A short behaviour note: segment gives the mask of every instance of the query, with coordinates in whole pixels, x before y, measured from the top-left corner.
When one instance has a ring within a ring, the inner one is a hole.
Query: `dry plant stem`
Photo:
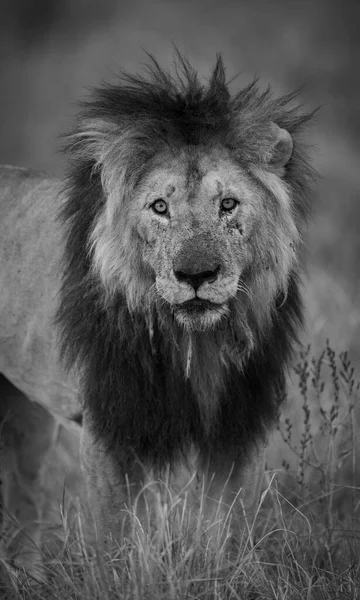
[[[353,398],[354,394],[358,394],[359,390],[360,382],[355,383],[354,370],[348,358],[347,352],[345,352],[340,354],[341,367],[340,376],[346,398],[348,403],[350,436],[351,442],[351,453],[352,501],[352,528],[355,529],[354,519],[356,510],[356,461],[356,427],[355,402]]]
[[[302,510],[313,505],[315,510],[318,502],[322,503],[321,512],[324,517],[323,522],[325,538],[325,547],[327,551],[329,564],[332,565],[332,548],[335,533],[337,539],[338,535],[335,531],[335,494],[338,490],[336,483],[342,464],[349,457],[352,488],[351,502],[352,506],[352,526],[355,531],[356,491],[355,481],[356,473],[356,417],[354,407],[358,394],[359,384],[355,382],[354,372],[346,353],[335,354],[328,341],[325,349],[318,358],[309,358],[311,348],[307,347],[301,354],[300,361],[295,370],[299,378],[299,391],[302,399],[303,423],[303,430],[298,448],[292,441],[292,424],[290,419],[285,420],[285,425],[279,428],[284,441],[298,459],[297,481],[301,496],[305,495]],[[314,474],[312,470],[319,475],[318,485],[321,492],[314,497],[311,482]],[[318,411],[321,419],[317,432],[313,424],[318,422],[312,418],[312,413]]]

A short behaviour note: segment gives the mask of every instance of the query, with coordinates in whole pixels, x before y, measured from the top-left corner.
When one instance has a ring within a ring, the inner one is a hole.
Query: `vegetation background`
[[[174,43],[203,75],[208,73],[218,52],[223,53],[229,79],[238,75],[231,85],[235,88],[244,85],[256,75],[265,88],[269,83],[277,94],[302,86],[301,101],[310,109],[321,106],[308,137],[313,163],[320,176],[307,243],[307,271],[304,288],[308,315],[304,343],[310,343],[316,357],[326,348],[326,338],[337,353],[347,349],[355,369],[359,372],[360,348],[360,117],[359,39],[360,4],[346,0],[204,0],[132,0],[0,0],[0,163],[15,164],[62,174],[64,169],[64,159],[59,152],[58,135],[71,128],[77,103],[89,89],[104,80],[115,81],[118,70],[139,71],[146,60],[145,50],[155,55],[162,64],[171,68]],[[301,369],[289,391],[290,401],[284,418],[291,418],[300,445],[307,416],[300,384]],[[268,455],[269,466],[276,467],[300,459],[276,433]],[[336,385],[329,355],[325,355],[325,361],[330,371],[324,376],[332,391],[325,394],[325,403],[330,410],[336,396]],[[319,428],[310,435],[322,436],[323,415],[317,406],[314,412]]]

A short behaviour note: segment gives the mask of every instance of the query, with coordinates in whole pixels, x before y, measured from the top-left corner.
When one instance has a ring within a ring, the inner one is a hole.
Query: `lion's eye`
[[[224,198],[221,203],[221,209],[224,211],[231,211],[237,206],[238,202],[238,201],[233,198]]]
[[[157,200],[151,204],[151,207],[154,212],[158,214],[162,214],[162,215],[167,213],[168,209],[167,203],[162,199],[159,199]]]

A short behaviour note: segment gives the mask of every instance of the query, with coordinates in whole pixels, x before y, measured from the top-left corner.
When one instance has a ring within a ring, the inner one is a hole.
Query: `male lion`
[[[269,90],[261,93],[254,82],[231,97],[226,83],[223,63],[220,57],[207,84],[202,84],[188,62],[180,57],[175,76],[163,71],[152,58],[147,78],[123,75],[118,85],[101,87],[83,108],[77,126],[67,143],[70,166],[65,192],[56,180],[11,167],[2,170],[1,255],[1,371],[25,394],[52,412],[71,415],[78,401],[83,410],[82,461],[99,531],[120,532],[122,509],[137,497],[149,469],[157,476],[196,455],[197,471],[205,478],[209,515],[220,498],[228,507],[243,487],[245,508],[253,506],[260,451],[268,428],[276,421],[284,389],[285,374],[303,316],[299,288],[299,251],[302,230],[308,209],[312,173],[299,137],[311,115],[292,105],[294,93],[274,100]],[[57,343],[55,319],[61,340]]]

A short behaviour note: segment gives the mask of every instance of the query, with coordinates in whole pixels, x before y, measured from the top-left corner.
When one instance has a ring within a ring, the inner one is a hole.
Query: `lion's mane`
[[[240,296],[231,301],[229,319],[215,330],[191,335],[184,333],[154,294],[141,261],[141,253],[123,214],[122,240],[113,240],[111,222],[120,219],[117,203],[130,203],[132,191],[146,171],[149,161],[164,147],[219,144],[227,148],[245,170],[262,169],[267,160],[269,120],[288,131],[294,142],[294,150],[283,177],[291,202],[292,217],[300,234],[308,211],[312,174],[299,135],[311,116],[293,105],[295,93],[274,99],[269,90],[261,93],[255,81],[233,96],[229,94],[220,57],[207,86],[203,85],[188,63],[181,58],[174,77],[163,71],[153,59],[146,78],[124,75],[118,85],[102,87],[84,107],[76,131],[70,136],[67,148],[71,161],[66,200],[60,219],[66,231],[66,247],[63,260],[64,273],[57,319],[60,328],[62,353],[68,366],[77,368],[80,376],[80,393],[95,435],[105,443],[109,452],[136,457],[144,463],[160,468],[186,455],[193,443],[201,452],[229,456],[241,461],[275,420],[284,394],[285,374],[302,320],[298,266],[288,274],[286,295],[281,292],[264,323],[249,304],[245,323]],[[269,176],[268,186],[277,194],[276,179]],[[258,302],[266,299],[267,291],[264,283]],[[248,330],[247,342],[244,349],[244,328]]]

